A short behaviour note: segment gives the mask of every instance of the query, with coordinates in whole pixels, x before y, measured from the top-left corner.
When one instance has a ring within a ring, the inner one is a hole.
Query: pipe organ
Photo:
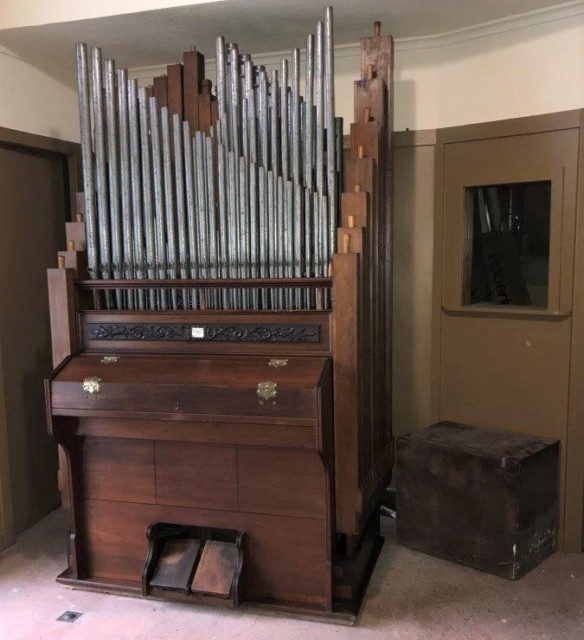
[[[60,475],[64,504],[70,515],[68,567],[57,579],[70,586],[220,606],[260,606],[354,620],[382,542],[379,533],[378,499],[391,478],[391,164],[393,43],[376,22],[373,36],[361,39],[361,78],[355,82],[355,121],[351,126],[350,151],[343,149],[343,123],[335,116],[332,8],[310,36],[271,72],[219,36],[216,42],[216,86],[204,78],[204,57],[194,48],[149,87],[141,87],[96,48],[76,45],[83,174],[77,219],[67,224],[67,251],[60,252],[58,267],[48,272],[54,370],[46,384],[49,429],[60,446]]]

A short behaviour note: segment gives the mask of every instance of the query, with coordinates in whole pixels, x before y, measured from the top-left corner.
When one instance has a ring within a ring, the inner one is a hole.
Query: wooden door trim
[[[567,445],[565,469],[566,479],[566,551],[582,551],[584,544],[584,524],[583,520],[584,500],[584,418],[584,110],[580,111],[577,199],[576,204],[576,248],[574,264],[573,297],[573,312],[568,413]]]
[[[76,212],[76,194],[81,184],[81,149],[78,143],[12,129],[0,126],[0,146],[18,149],[25,149],[33,152],[63,156],[67,163],[70,211],[73,217]]]
[[[445,128],[437,130],[437,143],[446,144],[495,138],[508,137],[578,128],[580,127],[580,110],[572,110],[562,112],[518,118]]]
[[[434,246],[432,333],[432,410],[437,419],[442,415],[441,399],[442,341],[442,319],[445,311],[442,307],[442,292],[444,251],[445,211],[444,203],[445,153],[448,144],[572,129],[579,129],[578,170],[578,181],[576,193],[576,244],[573,279],[573,301],[570,376],[568,399],[567,449],[565,459],[564,536],[562,548],[566,551],[581,552],[584,546],[584,445],[584,253],[584,165],[584,109],[557,113],[440,129],[436,131]]]
[[[0,552],[12,544],[14,539],[12,499],[10,465],[8,445],[8,437],[5,411],[0,411]],[[4,376],[4,372],[2,352],[2,346],[0,343],[0,407],[5,407]]]
[[[80,182],[80,145],[76,143],[11,129],[4,127],[0,127],[0,147],[24,150],[45,155],[61,155],[67,164],[70,207],[73,216],[76,212],[76,195]],[[0,414],[0,552],[12,544],[14,540],[14,531],[10,466],[10,462],[8,454],[8,438],[5,414],[2,410]],[[2,352],[0,343],[0,407],[5,407]]]

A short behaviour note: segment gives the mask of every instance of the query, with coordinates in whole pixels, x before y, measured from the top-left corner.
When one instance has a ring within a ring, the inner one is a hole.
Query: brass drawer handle
[[[269,381],[258,382],[257,390],[257,394],[261,401],[267,401],[276,398],[277,394],[277,383]]]
[[[91,376],[93,377],[88,377],[83,380],[82,389],[90,394],[96,393],[100,391],[100,386],[101,378],[95,376]]]
[[[284,367],[288,364],[288,359],[282,359],[272,358],[273,359],[270,359],[268,364],[270,367],[277,368]]]

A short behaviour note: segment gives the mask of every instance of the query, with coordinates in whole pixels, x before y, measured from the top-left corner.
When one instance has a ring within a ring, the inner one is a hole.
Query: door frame
[[[579,130],[579,143],[577,175],[575,258],[574,262],[571,353],[569,370],[568,417],[564,470],[566,479],[563,551],[581,552],[583,548],[584,524],[584,109],[557,113],[439,129],[436,138],[433,297],[432,322],[432,414],[441,417],[441,349],[443,302],[443,257],[445,222],[444,193],[445,189],[445,151],[448,144],[574,129]]]
[[[80,182],[80,144],[2,127],[0,127],[0,147],[36,153],[43,155],[54,155],[61,156],[66,163],[67,169],[69,200],[69,209],[72,216],[76,213],[76,195]],[[14,542],[13,506],[8,443],[8,427],[4,410],[4,372],[1,342],[0,345],[0,553]]]

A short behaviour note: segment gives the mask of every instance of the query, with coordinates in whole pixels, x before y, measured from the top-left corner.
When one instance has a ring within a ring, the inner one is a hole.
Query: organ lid
[[[241,421],[281,418],[295,424],[300,420],[313,422],[318,416],[320,389],[330,377],[330,359],[323,357],[286,357],[286,366],[274,366],[274,358],[267,356],[187,356],[158,354],[154,355],[122,354],[115,363],[101,355],[81,355],[72,358],[54,372],[46,387],[54,414],[75,416],[88,415],[99,415],[103,412],[110,412],[150,414],[172,414],[175,419],[197,416],[238,417]]]

